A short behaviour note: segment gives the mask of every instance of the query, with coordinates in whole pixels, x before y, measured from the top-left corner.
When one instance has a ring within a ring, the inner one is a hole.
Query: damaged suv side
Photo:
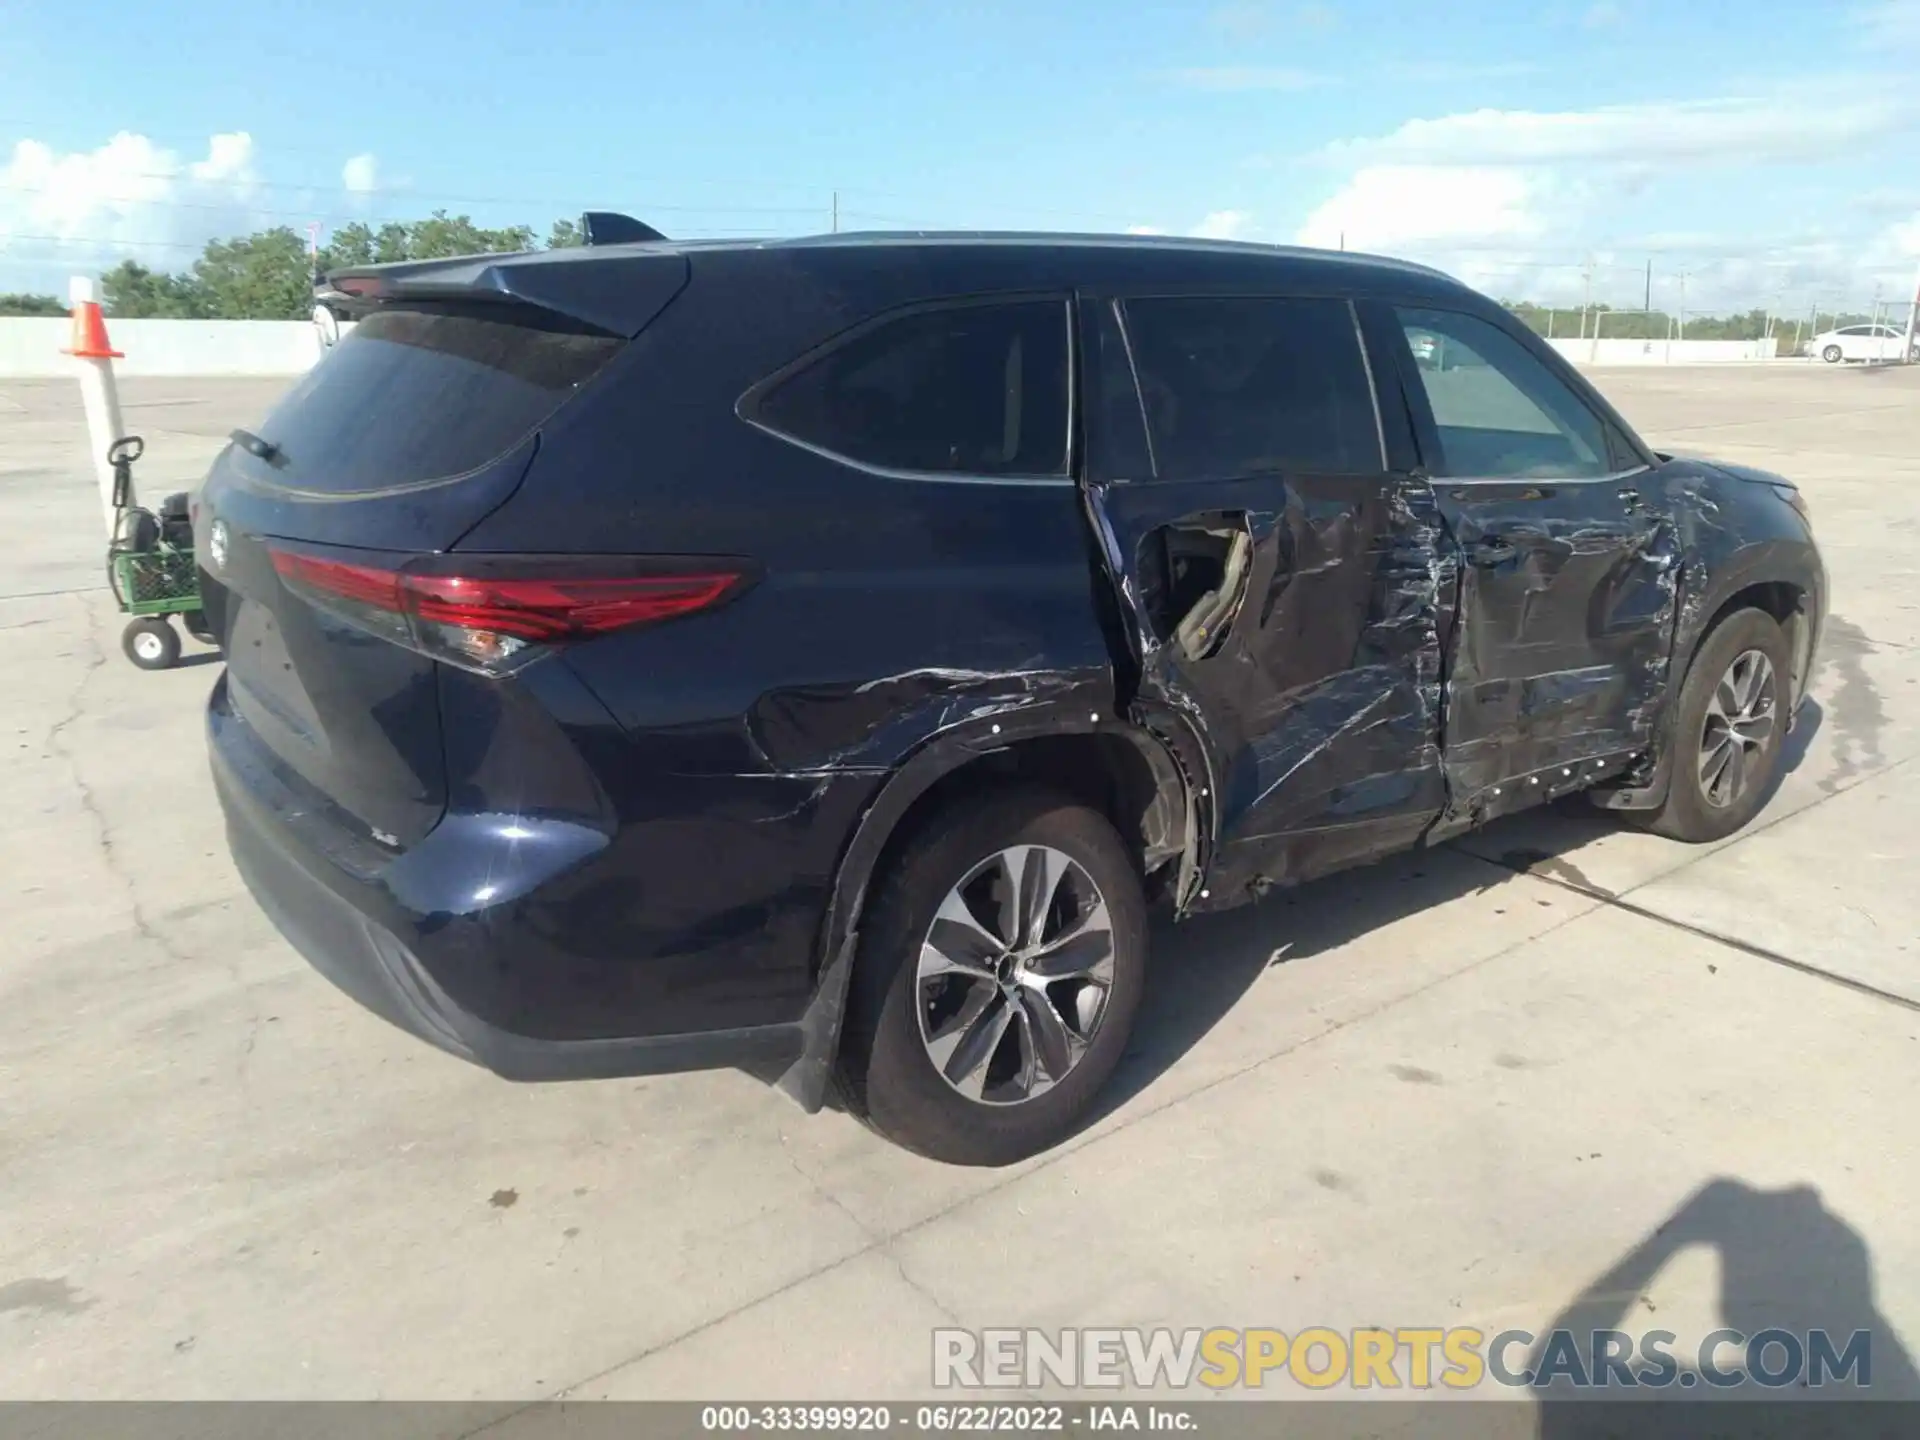
[[[261,432],[277,464],[229,449],[204,490],[200,525],[232,526],[226,573],[203,578],[232,660],[210,708],[214,765],[242,873],[283,930],[341,986],[413,1033],[517,1079],[743,1065],[817,1109],[831,1084],[885,1135],[939,1159],[1006,1164],[1070,1134],[1118,1063],[1143,995],[1150,904],[1183,916],[1226,907],[1576,791],[1668,837],[1699,842],[1732,833],[1765,803],[1814,662],[1827,585],[1800,495],[1778,476],[1653,453],[1582,378],[1499,307],[1433,271],[1380,259],[1219,243],[1005,236],[860,236],[754,245],[651,243],[336,274],[373,312]],[[326,430],[300,410],[355,414],[352,390],[444,354],[457,383],[485,392],[497,371],[552,392],[482,448],[434,468],[435,435],[411,433],[414,483],[352,489],[327,475]]]

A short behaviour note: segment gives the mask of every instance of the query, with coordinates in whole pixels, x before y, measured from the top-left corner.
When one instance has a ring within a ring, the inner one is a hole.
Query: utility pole
[[[1583,295],[1580,338],[1583,340],[1587,338],[1588,314],[1591,302],[1592,262],[1590,256],[1583,269]]]
[[[1644,309],[1648,316],[1650,325],[1651,307],[1651,296],[1652,258],[1648,257],[1646,269]]]
[[[1683,271],[1680,278],[1679,295],[1679,318],[1678,337],[1680,341],[1684,343],[1685,337],[1686,309],[1686,284],[1689,272]]]
[[[1342,253],[1345,249],[1345,239],[1344,230],[1341,230],[1339,237],[1339,248]]]
[[[838,193],[836,189],[832,192],[831,207],[831,227],[832,233],[838,233]]]

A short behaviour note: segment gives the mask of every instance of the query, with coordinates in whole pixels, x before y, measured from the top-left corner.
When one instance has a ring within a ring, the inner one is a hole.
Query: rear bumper
[[[521,1034],[479,1016],[453,998],[403,936],[445,936],[463,917],[408,909],[385,884],[366,875],[356,856],[322,850],[277,811],[265,781],[217,737],[221,717],[216,709],[209,716],[213,779],[225,814],[230,849],[243,880],[264,913],[313,967],[361,1005],[408,1033],[511,1080],[528,1081],[604,1078],[738,1067],[770,1079],[785,1073],[802,1054],[805,1033],[800,1023],[763,1024],[636,1037],[554,1039]],[[485,969],[500,965],[511,946],[489,955],[472,933],[460,939],[460,966]]]

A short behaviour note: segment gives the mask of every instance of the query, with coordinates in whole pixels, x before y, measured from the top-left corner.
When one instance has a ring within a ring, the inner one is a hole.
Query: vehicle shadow
[[[1271,896],[1258,904],[1174,924],[1162,918],[1154,924],[1148,986],[1128,1051],[1085,1122],[1089,1127],[1151,1085],[1221,1022],[1266,970],[1332,951],[1399,919],[1509,882],[1517,874],[1532,874],[1590,895],[1611,899],[1610,892],[1586,876],[1571,856],[1588,844],[1620,829],[1622,822],[1576,797],[1507,817],[1444,846],[1408,852]],[[1824,716],[1818,704],[1809,700],[1783,751],[1784,761],[1774,785],[1802,763]]]
[[[1715,1433],[1710,1418],[1689,1404],[1639,1410],[1624,1423],[1616,1405],[1596,1413],[1592,1402],[1678,1398],[1769,1402],[1765,1412],[1742,1406],[1738,1434],[1878,1433],[1883,1419],[1888,1434],[1906,1433],[1911,1411],[1860,1407],[1870,1400],[1920,1400],[1920,1371],[1877,1302],[1872,1254],[1864,1238],[1807,1185],[1767,1191],[1724,1176],[1695,1191],[1671,1216],[1571,1301],[1524,1355],[1540,1405],[1538,1434],[1545,1440],[1610,1433],[1652,1436]],[[1720,1281],[1718,1343],[1706,1354],[1707,1334],[1660,1335],[1674,1366],[1668,1384],[1625,1386],[1618,1364],[1607,1387],[1584,1384],[1608,1368],[1604,1351],[1611,1331],[1628,1337],[1610,1346],[1630,1375],[1648,1373],[1640,1351],[1650,1332],[1664,1330],[1646,1291],[1674,1255],[1699,1246],[1716,1252]],[[1831,1352],[1818,1391],[1809,1382],[1821,1331]],[[1757,1362],[1781,1384],[1726,1382]],[[1818,1419],[1782,1400],[1824,1400],[1833,1404]],[[1763,1354],[1749,1355],[1749,1341],[1769,1330],[1791,1337],[1770,1340]],[[1523,1351],[1515,1343],[1505,1365],[1517,1370]]]

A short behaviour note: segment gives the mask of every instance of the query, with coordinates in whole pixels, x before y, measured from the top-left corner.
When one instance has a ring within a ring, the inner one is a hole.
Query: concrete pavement
[[[1778,468],[1804,481],[1833,576],[1835,617],[1796,767],[1755,829],[1717,847],[1681,848],[1590,816],[1542,813],[1161,936],[1149,1006],[1107,1114],[1062,1150],[1000,1173],[944,1168],[892,1150],[838,1113],[807,1117],[748,1078],[728,1073],[553,1087],[510,1086],[397,1033],[314,977],[245,899],[227,857],[200,750],[199,713],[213,664],[148,675],[126,663],[101,577],[99,520],[70,385],[52,381],[0,385],[0,518],[14,563],[0,573],[0,795],[0,1309],[0,1398],[903,1397],[927,1393],[933,1326],[1545,1326],[1569,1314],[1698,1336],[1716,1325],[1876,1328],[1876,1360],[1920,1348],[1920,1241],[1910,1217],[1920,1171],[1911,1106],[1920,1070],[1920,909],[1911,880],[1920,812],[1920,372],[1794,368],[1599,372],[1600,383],[1656,443]],[[128,421],[150,441],[139,475],[150,497],[195,479],[230,427],[258,420],[277,383],[149,381],[126,386]],[[1649,1241],[1694,1193],[1721,1180],[1696,1242],[1670,1256]],[[1650,1257],[1651,1279],[1615,1294],[1604,1279],[1627,1257]]]

